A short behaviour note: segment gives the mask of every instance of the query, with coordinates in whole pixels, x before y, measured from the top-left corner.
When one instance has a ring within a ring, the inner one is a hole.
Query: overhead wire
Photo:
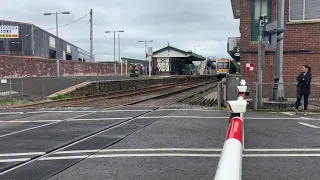
[[[80,20],[84,18],[88,15],[90,14],[88,13],[83,16],[75,20],[63,25],[59,26],[58,27],[58,28],[70,25],[70,24],[75,23],[75,22]],[[44,30],[49,30],[56,29],[56,27],[52,28],[46,29]]]
[[[104,22],[110,27],[114,30],[114,29],[111,25],[98,15],[94,12],[92,13],[98,17],[98,18]]]

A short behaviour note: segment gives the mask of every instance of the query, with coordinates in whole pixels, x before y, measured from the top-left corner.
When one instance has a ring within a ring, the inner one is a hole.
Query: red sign
[[[249,71],[253,71],[254,69],[254,64],[248,63],[246,65],[246,70]]]

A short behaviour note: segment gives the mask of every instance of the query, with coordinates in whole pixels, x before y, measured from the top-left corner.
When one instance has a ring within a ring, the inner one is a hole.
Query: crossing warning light
[[[285,32],[285,28],[278,28],[277,25],[277,21],[273,21],[273,22],[266,25],[264,33],[264,37],[266,44],[266,50],[275,50],[277,47],[277,42],[283,40],[283,32]]]

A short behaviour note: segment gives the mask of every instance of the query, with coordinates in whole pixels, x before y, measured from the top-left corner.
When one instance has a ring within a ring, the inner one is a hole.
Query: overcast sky
[[[66,24],[83,16],[89,12],[91,7],[96,15],[93,15],[94,27],[94,53],[97,61],[113,61],[113,34],[105,34],[105,30],[124,30],[125,32],[120,34],[121,46],[121,57],[144,59],[144,43],[138,43],[139,40],[154,40],[154,42],[149,44],[155,51],[168,45],[168,41],[172,46],[188,51],[199,45],[201,47],[196,47],[196,53],[206,56],[221,56],[230,57],[227,53],[227,38],[239,36],[239,20],[233,19],[230,0],[185,0],[181,1],[175,0],[11,0],[2,3],[0,13],[0,19],[31,23],[44,29],[55,28],[55,16],[44,16],[43,12],[70,11],[71,15],[59,15],[59,25]],[[90,47],[89,34],[89,15],[84,18],[70,25],[59,28],[59,36],[65,40],[88,51]],[[47,30],[55,35],[55,29]],[[116,45],[117,58],[118,60],[118,45]]]

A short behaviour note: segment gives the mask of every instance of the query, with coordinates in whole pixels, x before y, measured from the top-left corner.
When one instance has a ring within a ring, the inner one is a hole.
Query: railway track
[[[176,93],[189,90],[193,88],[205,85],[209,83],[212,83],[216,81],[206,81],[202,82],[191,82],[180,84],[175,84],[160,86],[155,86],[143,89],[123,91],[119,92],[115,92],[106,94],[93,95],[82,97],[63,99],[65,100],[57,100],[53,101],[22,105],[18,106],[8,107],[9,108],[26,108],[30,109],[45,108],[52,108],[75,107],[84,107],[82,106],[91,107],[97,107],[102,106],[106,108],[122,105],[131,104],[137,102],[141,102],[149,100],[152,100],[166,96]]]
[[[162,91],[161,93],[155,94],[148,96],[139,97],[138,99],[133,99],[128,102],[117,101],[120,103],[124,103],[119,106],[134,105],[144,105],[152,103],[157,103],[157,108],[153,108],[146,112],[126,120],[120,121],[111,125],[106,126],[85,135],[83,135],[53,149],[48,150],[43,154],[34,156],[28,160],[6,168],[0,171],[0,178],[8,173],[17,169],[29,165],[33,166],[30,163],[35,163],[39,160],[53,155],[58,152],[88,140],[92,138],[96,137],[111,130],[118,127],[125,126],[129,123],[137,120],[141,117],[153,112],[161,107],[158,107],[159,103],[168,105],[169,104],[173,104],[191,96],[202,91],[207,88],[211,88],[214,82],[210,81],[211,82],[205,81],[207,82],[195,83],[190,83],[177,85],[171,88],[170,87],[170,91]],[[81,161],[79,160],[74,163],[61,168],[60,170],[50,175],[50,177],[72,166]],[[150,124],[147,124],[143,126],[139,126],[135,131],[136,131]],[[105,149],[113,144],[111,144],[99,150]],[[99,151],[91,154],[87,156],[89,156],[99,152]],[[149,89],[148,93],[149,92],[155,89]],[[124,98],[124,94],[122,94],[117,97],[123,96]],[[164,88],[160,90],[169,90]],[[65,121],[63,121],[56,123],[61,123]],[[137,94],[142,93],[141,91]],[[85,157],[81,160],[86,159]],[[112,97],[115,98],[116,95]],[[115,108],[113,107],[107,109]]]

